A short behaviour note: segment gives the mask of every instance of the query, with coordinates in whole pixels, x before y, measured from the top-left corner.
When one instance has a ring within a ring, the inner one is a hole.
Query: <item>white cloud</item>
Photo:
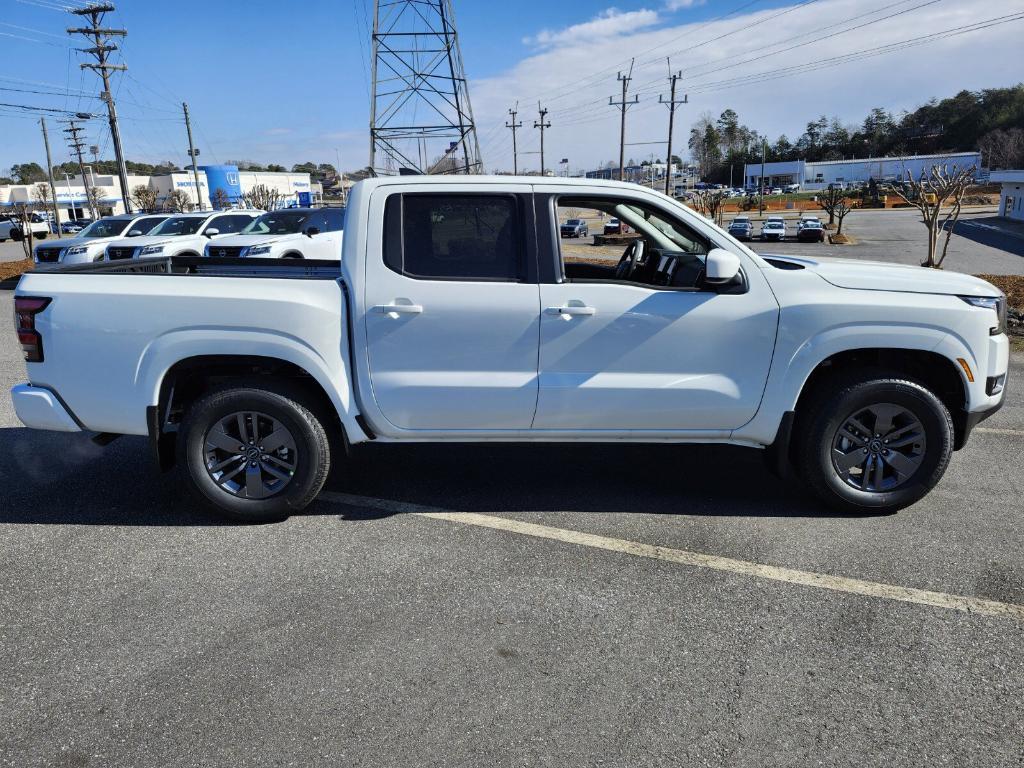
[[[543,29],[536,36],[524,38],[524,43],[539,45],[543,47],[590,42],[633,32],[650,27],[660,21],[657,11],[645,9],[623,12],[613,6],[603,11],[589,21],[569,26],[560,30]]]
[[[727,107],[737,111],[743,123],[773,139],[784,132],[793,141],[820,114],[837,115],[843,123],[859,123],[874,105],[897,112],[966,90],[1012,86],[1020,80],[1019,71],[1004,64],[1019,59],[1020,24],[1004,24],[888,54],[757,83],[758,74],[895,43],[1003,15],[986,0],[960,0],[954,4],[936,4],[827,39],[820,38],[844,28],[831,26],[861,15],[852,27],[901,9],[871,14],[860,0],[819,0],[778,16],[795,6],[769,9],[720,21],[660,26],[613,25],[620,29],[598,35],[573,33],[527,57],[501,75],[471,81],[472,101],[486,167],[491,170],[512,170],[511,134],[504,126],[508,109],[518,102],[524,128],[519,131],[520,168],[537,169],[540,132],[532,129],[538,99],[547,109],[552,127],[544,133],[548,166],[567,156],[572,170],[595,167],[618,156],[619,112],[607,100],[621,95],[615,74],[629,69],[632,56],[636,59],[629,95],[640,95],[640,103],[628,111],[627,142],[665,141],[668,111],[658,103],[658,95],[668,93],[666,56],[671,56],[671,70],[683,70],[680,92],[689,94],[689,103],[677,111],[673,153],[685,154],[689,126],[706,110],[717,116]],[[664,144],[627,146],[627,156],[639,159],[664,152]],[[550,33],[552,39],[577,28]],[[787,52],[780,49],[802,43],[809,43]]]
[[[665,5],[665,9],[671,12],[683,9],[704,5],[707,0],[666,0]]]

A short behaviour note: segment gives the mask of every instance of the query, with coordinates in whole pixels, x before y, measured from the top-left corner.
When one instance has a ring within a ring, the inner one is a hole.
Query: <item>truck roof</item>
[[[395,185],[416,185],[421,184],[434,186],[447,184],[456,185],[470,183],[499,184],[525,184],[540,186],[578,187],[582,190],[591,189],[621,189],[623,184],[629,184],[648,191],[657,191],[641,185],[634,185],[629,182],[614,181],[599,179],[531,176],[491,175],[461,175],[452,175],[387,176],[365,179],[359,183],[372,187]]]

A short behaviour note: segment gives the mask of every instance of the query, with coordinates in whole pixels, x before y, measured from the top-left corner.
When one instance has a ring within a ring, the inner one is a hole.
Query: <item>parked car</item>
[[[816,217],[806,217],[799,220],[797,231],[797,240],[803,242],[824,242],[825,230],[820,220]]]
[[[210,211],[176,214],[166,217],[162,223],[144,236],[110,242],[106,249],[106,261],[130,259],[177,256],[198,257],[202,255],[208,240],[238,233],[262,212],[249,210],[228,210],[224,211]]]
[[[603,230],[603,234],[607,235],[612,234],[620,234],[626,231],[626,229],[622,224],[619,218],[612,217],[604,225]]]
[[[771,196],[772,195],[779,195],[783,194],[783,191],[781,187],[772,187],[770,191]]]
[[[795,183],[787,185],[783,188],[785,193],[789,194],[796,193],[800,192],[800,184]]]
[[[99,433],[103,444],[119,435],[147,435],[162,468],[180,464],[179,482],[222,513],[244,521],[268,521],[299,512],[316,498],[333,464],[345,464],[348,445],[477,441],[718,443],[763,448],[769,467],[794,476],[824,502],[851,513],[894,511],[922,499],[940,480],[954,451],[966,445],[972,428],[1002,405],[1009,361],[1005,296],[983,279],[950,271],[854,260],[758,256],[680,203],[638,185],[561,178],[459,179],[457,194],[450,178],[405,176],[364,180],[352,189],[342,260],[335,266],[249,259],[225,276],[222,266],[171,258],[168,273],[146,273],[125,262],[61,274],[29,272],[15,291],[15,317],[29,381],[11,390],[17,416],[32,429]],[[535,250],[556,237],[555,206],[585,206],[616,213],[638,234],[618,263],[604,266],[564,259],[558,248]],[[103,461],[85,467],[102,474]]]
[[[0,217],[0,242],[4,242],[8,239],[20,242],[24,237],[23,224],[12,216]],[[50,232],[49,220],[37,213],[31,213],[29,224],[34,237],[40,240],[44,240]]]
[[[763,222],[760,237],[761,240],[776,240],[780,241],[785,239],[787,233],[785,220],[780,217],[769,217]]]
[[[737,216],[730,223],[728,229],[728,233],[739,240],[750,240],[753,235],[753,224],[748,216]]]
[[[37,245],[34,249],[34,259],[37,269],[51,269],[62,265],[79,264],[102,260],[106,248],[109,243],[126,236],[136,237],[148,233],[167,218],[167,214],[126,214],[101,218],[90,224],[72,237],[60,239],[51,243]]]
[[[564,237],[577,238],[589,236],[589,231],[587,223],[581,219],[569,219],[560,226],[560,236]]]
[[[82,218],[84,219],[71,220],[62,222],[60,226],[60,234],[76,234],[83,230],[87,226],[92,223],[92,218]]]
[[[340,260],[344,233],[345,210],[341,208],[294,208],[265,213],[254,219],[237,234],[207,241],[203,254],[208,257],[227,258],[280,258],[334,260]]]

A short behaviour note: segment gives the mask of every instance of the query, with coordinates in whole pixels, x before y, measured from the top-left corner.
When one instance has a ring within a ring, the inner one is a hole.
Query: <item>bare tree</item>
[[[724,192],[717,190],[696,190],[693,194],[693,198],[696,210],[720,226],[722,225],[722,204],[725,198]]]
[[[35,236],[32,226],[38,204],[34,202],[20,202],[14,204],[11,210],[11,219],[17,224],[20,238],[15,238],[12,230],[12,239],[20,239],[24,254],[26,259],[32,258]]]
[[[838,225],[836,235],[842,235],[843,222],[846,217],[856,206],[854,202],[848,198],[844,197],[837,203],[833,209],[834,216],[838,221]]]
[[[157,191],[146,185],[138,185],[131,190],[131,200],[142,212],[151,212],[157,209]]]
[[[998,129],[991,131],[980,138],[978,147],[982,154],[984,161],[984,167],[991,169],[1004,169],[1019,168],[1024,162],[1024,128],[1011,128],[1006,130]]]
[[[258,184],[249,191],[242,195],[242,200],[247,207],[254,209],[268,211],[275,210],[281,200],[281,194],[278,190],[269,188],[262,184]]]
[[[94,185],[88,186],[87,195],[88,203],[97,218],[101,215],[100,210],[103,194],[102,190]]]
[[[230,198],[226,191],[223,188],[219,187],[213,191],[211,198],[211,202],[215,210],[222,210],[230,207],[231,203]]]
[[[948,250],[948,246],[960,214],[963,198],[967,188],[973,181],[976,167],[961,168],[957,166],[933,165],[927,173],[923,170],[916,180],[907,172],[905,185],[896,191],[904,200],[918,209],[922,217],[922,222],[928,230],[928,256],[922,266],[941,269]],[[945,238],[941,253],[937,259],[939,233],[940,229],[945,229]],[[944,205],[948,206],[946,212],[942,210]]]
[[[844,191],[836,185],[830,184],[827,189],[817,196],[817,203],[820,208],[829,214],[829,219],[828,225],[830,228],[835,224],[836,210],[842,201],[846,199]]]
[[[45,210],[49,203],[51,198],[51,191],[48,184],[38,184],[33,187],[32,193],[33,199],[40,208]]]
[[[179,189],[175,189],[165,198],[164,205],[165,209],[177,213],[189,212],[193,209],[194,205],[189,194]]]

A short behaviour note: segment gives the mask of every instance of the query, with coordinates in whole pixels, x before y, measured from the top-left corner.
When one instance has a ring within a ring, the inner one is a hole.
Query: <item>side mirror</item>
[[[143,232],[139,230],[134,230],[129,231],[127,236],[130,238],[133,237],[137,237],[143,235]]]
[[[707,254],[705,268],[705,279],[708,284],[718,285],[727,283],[735,278],[739,274],[740,266],[740,259],[735,253],[719,248],[714,248]]]
[[[319,228],[315,226],[310,226],[305,230],[305,234],[309,237],[320,234]]]
[[[205,230],[204,234],[209,238],[220,234],[220,230],[216,228],[209,228]]]

